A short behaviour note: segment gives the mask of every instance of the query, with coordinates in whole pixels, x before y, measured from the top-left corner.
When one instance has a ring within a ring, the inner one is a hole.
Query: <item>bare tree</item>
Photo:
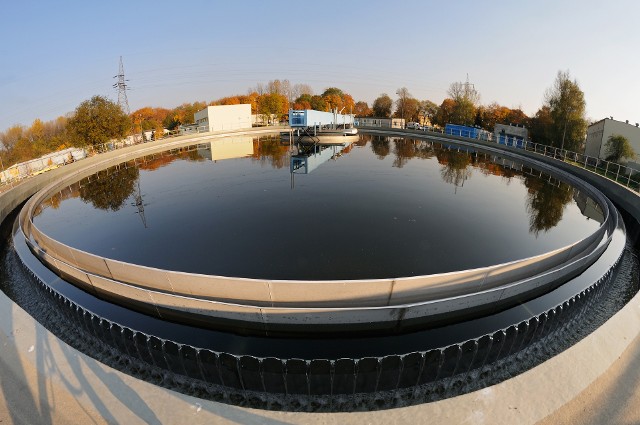
[[[474,124],[476,107],[480,100],[480,96],[474,86],[468,82],[455,82],[451,84],[448,93],[454,102],[454,106],[451,118],[454,124],[470,125]]]
[[[314,94],[313,90],[310,85],[306,84],[295,84],[292,89],[292,94],[294,98],[295,99],[296,99],[305,94],[312,96]]]
[[[396,93],[399,97],[396,103],[396,116],[400,111],[400,117],[405,120],[405,114],[407,105],[406,104],[408,99],[412,97],[407,88],[403,87],[397,90]]]

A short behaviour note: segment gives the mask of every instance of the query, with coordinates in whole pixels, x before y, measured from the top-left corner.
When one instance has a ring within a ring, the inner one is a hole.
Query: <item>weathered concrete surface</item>
[[[638,361],[640,350],[640,295],[636,297],[616,315],[595,332],[563,353],[525,373],[502,383],[473,393],[435,403],[375,412],[341,413],[297,413],[262,411],[231,406],[182,395],[136,379],[116,371],[72,349],[47,331],[0,292],[0,423],[5,424],[170,424],[177,423],[204,424],[413,424],[419,423],[474,424],[534,424],[568,404],[543,424],[567,423],[620,424],[640,423],[640,401]]]
[[[570,402],[539,423],[539,425],[570,425],[574,424],[591,425],[627,425],[640,423],[640,336],[636,336],[627,349],[611,366],[607,371]]]

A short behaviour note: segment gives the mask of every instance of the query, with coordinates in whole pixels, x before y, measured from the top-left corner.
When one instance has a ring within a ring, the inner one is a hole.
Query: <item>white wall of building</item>
[[[501,135],[508,137],[514,137],[528,141],[529,135],[528,129],[523,126],[520,126],[508,124],[495,124],[494,131],[494,136],[497,140]]]
[[[630,123],[618,121],[606,118],[589,126],[587,130],[587,136],[585,146],[585,154],[591,156],[603,159],[607,158],[606,144],[610,136],[615,135],[622,135],[627,139],[638,157],[627,162],[627,165],[635,169],[640,169],[640,127]]]
[[[391,118],[369,117],[360,117],[355,119],[359,126],[381,127],[390,128],[405,128],[405,120],[400,118]]]
[[[194,120],[197,125],[207,127],[209,131],[234,130],[252,128],[251,109],[251,104],[239,104],[237,105],[226,105],[210,106],[194,114]]]

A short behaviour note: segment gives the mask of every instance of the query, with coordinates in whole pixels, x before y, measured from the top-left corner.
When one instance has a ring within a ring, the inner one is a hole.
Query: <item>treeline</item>
[[[480,95],[472,84],[457,82],[450,85],[447,98],[439,105],[429,100],[419,100],[413,97],[405,86],[397,90],[398,99],[394,101],[385,92],[374,100],[371,110],[365,102],[355,103],[358,116],[394,117],[404,118],[406,122],[419,122],[441,127],[449,123],[479,127],[492,132],[496,124],[509,124],[525,126],[529,129],[531,138],[534,142],[575,151],[580,150],[585,139],[587,125],[584,95],[576,80],[572,80],[568,72],[559,71],[551,87],[545,92],[543,104],[533,116],[529,117],[519,108],[514,109],[494,103],[487,105],[480,104]]]
[[[80,104],[71,115],[46,122],[36,119],[30,127],[15,125],[0,134],[0,140],[5,148],[0,151],[0,157],[5,166],[35,158],[47,153],[68,147],[103,143],[112,139],[151,130],[157,135],[163,135],[163,129],[176,130],[180,125],[193,124],[195,113],[209,105],[229,105],[247,103],[251,105],[252,114],[262,117],[264,123],[285,118],[290,108],[329,111],[335,109],[344,113],[353,113],[357,116],[395,117],[404,118],[406,122],[416,121],[442,127],[448,123],[475,126],[492,131],[496,123],[524,125],[529,128],[532,141],[577,151],[585,137],[586,127],[584,95],[575,80],[571,80],[568,72],[559,72],[553,86],[547,90],[544,103],[532,118],[518,108],[513,109],[494,103],[487,105],[480,105],[480,95],[473,85],[466,83],[452,83],[448,91],[449,96],[439,105],[429,100],[418,100],[404,87],[397,90],[395,102],[389,95],[382,93],[370,106],[364,101],[355,101],[351,95],[336,87],[328,88],[316,95],[308,84],[292,84],[287,80],[272,80],[265,84],[260,83],[248,90],[247,94],[223,97],[209,102],[201,101],[186,103],[172,109],[146,106],[127,115],[110,100],[98,95]]]
[[[355,110],[355,103],[352,97],[338,88],[333,87],[327,88],[321,95],[315,95],[311,87],[305,84],[297,84],[293,85],[287,80],[272,80],[265,84],[260,83],[248,90],[248,94],[223,97],[209,102],[202,101],[191,103],[185,103],[171,110],[160,108],[145,107],[134,111],[131,115],[134,125],[134,132],[153,130],[157,132],[163,128],[174,130],[181,125],[187,125],[193,123],[193,117],[196,112],[203,109],[207,106],[245,104],[250,104],[252,113],[261,117],[263,122],[267,123],[273,118],[280,120],[286,116],[290,108],[297,109],[314,109],[324,111],[329,111],[335,108],[344,112],[350,113]]]

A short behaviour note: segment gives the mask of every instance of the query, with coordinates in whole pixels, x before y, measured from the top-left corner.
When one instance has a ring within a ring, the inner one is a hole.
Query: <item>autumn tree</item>
[[[612,134],[608,139],[605,145],[606,160],[619,163],[624,159],[634,159],[636,155],[632,147],[627,138],[621,135],[617,134]]]
[[[142,131],[146,131],[153,130],[162,125],[169,115],[170,111],[164,108],[144,107],[131,113],[130,116],[134,124],[134,132],[139,133]]]
[[[19,140],[23,138],[25,130],[24,126],[20,125],[14,125],[8,129],[4,132],[0,133],[0,141],[3,145],[6,151],[11,151],[15,145]]]
[[[507,117],[507,121],[505,124],[521,125],[526,126],[528,125],[530,118],[519,108],[514,109],[510,109]]]
[[[30,127],[25,127],[21,125],[16,125],[11,127],[4,132],[0,132],[0,141],[5,149],[0,149],[2,156],[2,160],[5,166],[16,163],[27,161],[54,151],[64,149],[71,145],[67,128],[67,123],[68,119],[64,117],[59,117],[54,120],[45,122],[39,119],[35,119]]]
[[[309,94],[303,94],[296,98],[293,105],[293,109],[300,110],[311,109],[315,109],[311,107],[312,96]]]
[[[531,140],[536,143],[547,145],[551,145],[552,141],[552,134],[553,120],[549,106],[542,106],[530,120],[529,125]]]
[[[312,109],[320,111],[326,111],[328,108],[325,101],[323,97],[319,95],[313,95],[310,100],[310,104]]]
[[[454,110],[456,104],[453,99],[448,98],[443,100],[443,101],[438,109],[436,117],[435,124],[440,125],[438,126],[444,127],[447,123],[451,123]]]
[[[263,116],[265,121],[269,121],[274,114],[279,120],[282,115],[287,114],[289,105],[287,99],[284,95],[275,93],[260,95],[258,102],[258,107],[259,113]]]
[[[575,151],[579,150],[586,134],[587,122],[585,116],[586,103],[584,99],[584,94],[580,88],[576,80],[571,80],[568,71],[559,71],[552,87],[547,90],[545,94],[545,106],[549,107],[552,123],[550,131],[551,135],[551,141],[553,145],[562,148]]]
[[[474,125],[475,117],[476,108],[478,104],[480,96],[474,86],[468,83],[454,82],[449,86],[448,94],[455,103],[451,116],[451,123],[463,125]]]
[[[335,109],[339,112],[341,111],[349,113],[354,110],[355,104],[353,98],[349,94],[345,93],[340,89],[335,87],[332,87],[325,89],[321,96],[324,101],[326,106],[325,110],[329,111]]]
[[[374,116],[379,117],[383,117],[387,118],[391,116],[392,109],[393,103],[392,99],[385,93],[382,93],[379,97],[375,99],[372,107]]]
[[[493,102],[487,106],[477,106],[474,124],[490,131],[494,129],[496,124],[511,124],[528,126],[530,119],[520,108],[515,109],[511,109]]]
[[[403,119],[408,118],[407,110],[407,103],[408,99],[413,98],[406,87],[402,87],[397,90],[395,94],[399,97],[396,101],[396,109],[395,116]]]
[[[438,105],[433,102],[429,100],[420,101],[418,111],[419,120],[430,125],[435,124],[436,118],[438,111]]]
[[[372,115],[372,109],[368,106],[367,102],[362,101],[358,101],[355,105],[353,112],[357,117],[367,117]]]
[[[89,100],[82,102],[76,109],[74,115],[69,121],[68,128],[74,143],[79,146],[89,144],[96,145],[105,143],[112,139],[125,137],[131,128],[131,121],[128,115],[117,104],[103,96],[94,96]]]
[[[204,109],[208,106],[206,102],[195,102],[193,103],[185,103],[171,110],[163,121],[163,126],[169,130],[173,130],[179,126],[194,123],[194,117],[195,113]]]
[[[412,96],[406,88],[406,87],[399,88],[396,93],[400,96],[396,101],[395,117],[402,118],[406,121],[419,121],[419,114],[420,102]]]
[[[394,113],[394,117],[399,118],[404,118],[406,122],[415,122],[419,121],[419,114],[420,102],[416,99],[411,97],[406,99],[398,105],[397,105]],[[395,102],[398,103],[400,99]]]

